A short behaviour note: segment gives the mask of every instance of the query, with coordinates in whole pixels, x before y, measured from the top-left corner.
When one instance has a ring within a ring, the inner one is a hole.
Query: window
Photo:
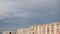
[[[34,32],[32,33],[34,34]]]
[[[52,24],[51,27],[51,31],[54,31],[54,24]]]
[[[11,33],[12,32],[8,33],[11,34]]]
[[[47,34],[49,34],[49,25],[47,28]]]
[[[43,27],[43,34],[45,34],[45,27]]]
[[[52,24],[51,27],[51,34],[54,34],[54,24]]]

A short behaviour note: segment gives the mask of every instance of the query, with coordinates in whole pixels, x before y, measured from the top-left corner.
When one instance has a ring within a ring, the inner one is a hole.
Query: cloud
[[[14,17],[14,16],[17,17],[17,16],[21,16],[24,17],[25,16],[25,18],[28,13],[26,13],[26,11],[24,11],[24,8],[23,11],[21,9],[18,9],[18,5],[16,5],[16,3],[17,1],[13,1],[11,0],[11,1],[7,1],[7,0],[3,1],[3,0],[0,0],[0,19],[2,19],[2,18]],[[18,13],[19,12],[19,13]],[[22,13],[21,12],[22,12]],[[24,13],[25,12],[25,13]]]
[[[57,0],[3,0],[5,1],[1,0],[0,1],[0,23],[2,28],[0,29],[4,28],[8,27],[6,28],[11,28],[15,27],[16,28],[21,26],[22,27],[26,27],[28,25],[32,25],[30,24],[34,25],[32,24],[38,24],[43,22],[44,23],[51,22],[55,22],[60,21],[60,12],[58,10],[57,5],[57,3],[58,5]],[[4,26],[4,24],[5,24],[5,25]],[[7,24],[8,24],[8,25],[7,26]],[[11,27],[12,26],[14,27]]]
[[[17,13],[13,15],[16,17],[23,17],[24,18],[29,16],[29,13],[28,12],[24,12],[22,13]]]
[[[48,7],[50,7],[54,5],[56,6],[56,0],[55,1],[53,0],[22,0],[24,1],[19,2],[21,1],[17,1],[17,6],[23,8],[28,8],[26,9],[31,8],[29,9],[37,8]]]
[[[2,1],[0,0],[0,18],[4,18],[8,16],[7,13],[9,12],[9,8],[7,6],[6,4],[5,6],[6,2],[7,1]]]
[[[37,10],[39,10],[39,12],[41,12],[41,10],[47,10],[48,9],[48,10],[53,10],[50,7],[53,7],[53,6],[56,7],[56,0],[53,2],[53,0],[5,0],[4,2],[3,0],[0,0],[0,15],[2,19],[3,16],[5,19],[6,17],[13,17],[13,16],[23,16],[23,17],[26,17],[26,15],[28,15],[28,13],[26,13],[26,12],[33,12],[33,11],[35,12],[36,11],[37,12]],[[18,14],[16,12],[19,12]],[[21,12],[23,12],[21,13]],[[45,8],[46,8],[46,9]],[[53,9],[54,9],[54,8]],[[25,13],[24,13],[25,12]]]
[[[52,12],[48,12],[53,15],[53,14],[57,14],[56,13],[55,11],[50,11]]]

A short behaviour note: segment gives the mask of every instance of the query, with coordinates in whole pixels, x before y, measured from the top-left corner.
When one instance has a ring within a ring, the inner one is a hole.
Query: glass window
[[[54,34],[54,24],[52,24],[51,27],[51,34]]]
[[[49,34],[49,27],[47,27],[47,34]]]
[[[57,32],[59,32],[59,24],[57,24],[56,28],[57,26]]]
[[[45,27],[43,27],[43,34],[45,34]]]
[[[12,32],[8,33],[11,34],[11,33]]]

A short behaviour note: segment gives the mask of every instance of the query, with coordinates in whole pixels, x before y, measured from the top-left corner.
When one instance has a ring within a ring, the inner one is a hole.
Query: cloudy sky
[[[0,0],[0,31],[6,30],[10,30],[19,28],[26,27],[37,24],[51,23],[54,22],[60,22],[60,6],[59,2],[60,4],[59,0]]]

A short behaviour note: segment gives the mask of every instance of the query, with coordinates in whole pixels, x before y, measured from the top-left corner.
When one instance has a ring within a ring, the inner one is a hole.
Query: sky
[[[28,27],[32,25],[40,24],[51,23],[60,22],[60,6],[59,2],[60,4],[59,0],[0,0],[0,31],[9,30],[15,30],[19,28]]]

